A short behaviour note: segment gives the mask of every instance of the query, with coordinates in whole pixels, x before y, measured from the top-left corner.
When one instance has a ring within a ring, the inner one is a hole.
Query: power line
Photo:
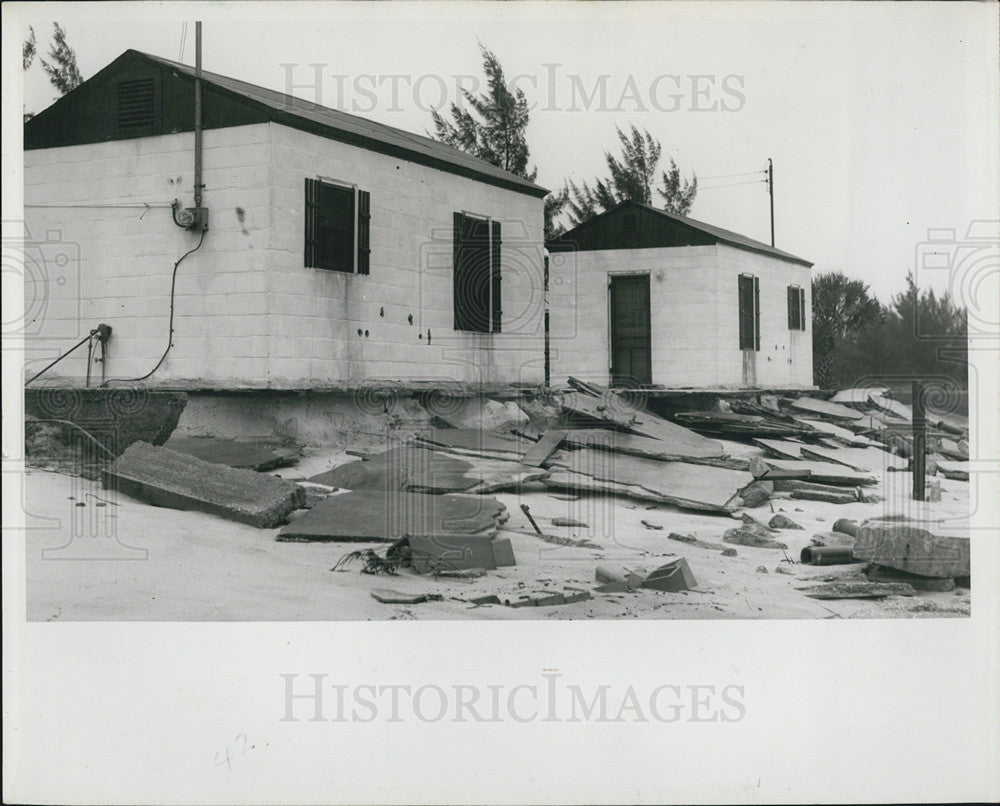
[[[753,180],[710,186],[703,186],[699,183],[699,191],[704,190],[719,189],[752,184],[766,184],[767,180],[765,179],[761,179],[757,180]]]
[[[182,28],[180,41],[178,61],[183,63],[184,54],[186,47],[186,39],[188,24],[186,21],[182,23]]]
[[[766,174],[767,170],[761,170],[757,171],[747,172],[741,173],[708,177],[701,177],[705,181],[709,181],[719,179],[737,178],[747,176],[752,176]]]

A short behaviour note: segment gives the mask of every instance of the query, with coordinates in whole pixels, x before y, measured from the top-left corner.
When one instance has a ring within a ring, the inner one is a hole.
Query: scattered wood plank
[[[810,429],[800,424],[792,424],[773,418],[757,415],[709,411],[688,411],[675,414],[674,419],[679,423],[699,432],[727,437],[753,437],[774,438],[795,437],[808,434]]]
[[[291,511],[304,504],[304,495],[294,483],[252,471],[206,462],[190,455],[151,445],[142,441],[133,443],[112,465],[102,471],[104,485],[151,504],[175,509],[201,511],[262,528],[276,527]]]
[[[542,436],[535,444],[530,447],[521,460],[521,464],[537,467],[542,465],[552,455],[562,442],[566,435],[566,431],[562,429],[552,429]]]
[[[867,437],[855,433],[848,429],[822,419],[812,419],[796,418],[798,422],[808,426],[817,431],[827,435],[848,446],[857,447],[880,447],[881,444]]]
[[[956,528],[949,528],[946,533],[944,524],[922,521],[905,521],[873,520],[862,524],[858,529],[854,552],[860,558],[901,571],[931,577],[964,577],[970,575],[970,540],[967,532],[961,535]]]
[[[879,474],[888,470],[901,471],[909,469],[909,460],[889,453],[877,448],[862,448],[842,446],[835,448],[831,448],[812,446],[803,446],[802,454],[804,459],[811,459],[843,465],[859,472],[867,472]]]
[[[494,498],[465,495],[433,495],[392,491],[361,490],[331,496],[316,504],[307,514],[284,527],[276,538],[280,541],[394,541],[407,535],[420,534],[477,534],[485,532],[495,534],[498,522],[504,512],[504,506]]]
[[[843,405],[808,397],[800,397],[791,404],[793,408],[840,420],[859,420],[865,417],[863,413]]]

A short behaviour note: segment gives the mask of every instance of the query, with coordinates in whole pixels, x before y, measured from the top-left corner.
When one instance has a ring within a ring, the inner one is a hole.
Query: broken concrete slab
[[[503,602],[506,606],[515,608],[526,607],[540,607],[565,605],[588,600],[592,598],[590,593],[586,590],[569,587],[565,587],[562,591],[552,591],[546,590],[523,595],[515,599],[507,599]]]
[[[462,453],[489,458],[495,458],[519,462],[527,449],[534,444],[525,439],[511,435],[482,431],[475,429],[425,429],[416,434],[416,442],[421,445],[436,448],[446,448],[461,455]]]
[[[95,388],[69,388],[43,382],[24,388],[25,413],[39,421],[66,421],[84,430],[115,457],[120,456],[132,444],[140,441],[157,446],[163,445],[176,428],[188,401],[186,394],[124,385]]]
[[[846,533],[835,531],[828,531],[814,534],[810,541],[813,546],[820,547],[852,547],[856,541],[855,537]]]
[[[793,408],[817,414],[837,420],[853,421],[862,419],[864,414],[852,408],[839,404],[808,397],[800,397],[791,404]]]
[[[822,585],[812,586],[804,589],[808,597],[821,599],[866,598],[879,598],[892,595],[914,596],[916,592],[912,586],[905,583],[844,582],[835,582]]]
[[[700,433],[716,435],[729,438],[743,438],[747,437],[772,438],[794,437],[808,434],[811,429],[801,425],[783,421],[772,417],[716,411],[685,411],[673,415],[676,421]]]
[[[462,570],[476,568],[495,570],[497,566],[492,535],[454,534],[408,535],[410,565],[417,574],[424,574],[440,570]]]
[[[163,445],[168,449],[193,456],[205,461],[237,468],[253,470],[260,472],[296,464],[301,454],[301,446],[283,446],[276,442],[223,439],[207,436],[183,436],[173,435]]]
[[[303,517],[284,527],[276,538],[280,541],[395,541],[407,535],[422,534],[477,534],[484,533],[495,534],[498,523],[506,509],[494,498],[453,494],[437,495],[391,491],[360,490],[333,495],[318,503]]]
[[[802,458],[802,450],[805,446],[799,442],[794,442],[786,440],[777,440],[762,438],[753,438],[753,443],[764,450],[766,455],[776,458],[798,460]]]
[[[659,502],[670,503],[683,508],[714,512],[731,512],[739,506],[738,491],[754,481],[750,473],[696,464],[653,460],[634,456],[608,453],[587,448],[573,452],[562,466],[575,473],[584,475],[608,483],[638,487],[656,495]]]
[[[808,471],[808,478],[812,481],[824,484],[857,486],[862,485],[873,485],[877,483],[877,478],[870,473],[862,471],[856,471],[841,465],[837,465],[825,462],[812,462],[765,458],[764,462],[770,467],[777,470],[796,471]]]
[[[529,417],[512,401],[503,402],[479,396],[463,397],[437,397],[425,401],[425,409],[432,415],[455,429],[469,429],[489,432],[518,428],[528,425]]]
[[[956,582],[954,578],[946,577],[931,577],[918,575],[879,565],[873,564],[868,567],[866,574],[869,580],[875,582],[904,582],[911,585],[915,590],[931,592],[947,592],[955,589]]]
[[[344,464],[310,478],[310,482],[323,484],[346,490],[368,490],[426,492],[432,493],[461,492],[474,486],[478,481],[470,475],[472,464],[457,457],[408,444],[373,456],[367,459]]]
[[[858,529],[854,552],[856,556],[874,563],[921,576],[936,577],[962,577],[970,575],[970,540],[967,530],[963,535],[957,526],[924,521],[875,519],[863,523]]]
[[[674,540],[705,549],[724,552],[729,550],[724,544],[709,541],[705,541],[690,535],[684,535],[672,532],[668,535],[668,539]]]
[[[546,462],[564,440],[567,431],[560,429],[552,429],[544,434],[537,442],[532,445],[521,459],[521,463],[530,466],[540,466]]]
[[[102,471],[103,485],[156,506],[176,509],[201,511],[262,528],[271,528],[280,524],[290,512],[304,504],[304,495],[294,483],[251,471],[203,461],[192,456],[139,441],[134,443],[111,465]]]
[[[781,514],[776,514],[771,519],[768,524],[771,528],[778,529],[788,529],[803,530],[804,528],[789,518]]]
[[[879,409],[907,422],[912,421],[912,408],[887,396],[876,395],[871,397],[871,403]]]
[[[802,448],[803,459],[840,464],[860,472],[879,473],[889,470],[900,471],[909,469],[909,461],[905,458],[891,454],[877,447],[862,448],[858,447],[839,446],[832,449],[827,447],[807,445]]]
[[[790,492],[790,498],[798,500],[804,500],[817,501],[834,504],[849,504],[858,502],[859,498],[854,492],[847,492],[843,491],[833,492],[829,492],[820,490],[802,489],[797,489]]]
[[[754,524],[746,524],[727,530],[723,536],[723,540],[727,543],[746,546],[775,549],[788,549],[787,544],[775,540],[767,529]]]
[[[700,436],[689,430],[664,421],[660,421],[685,434],[680,438],[660,427],[649,429],[655,432],[662,432],[666,438],[638,434],[601,428],[574,428],[567,431],[564,437],[565,444],[577,447],[584,447],[659,460],[720,459],[724,456],[722,446],[718,443]]]
[[[839,390],[830,399],[831,403],[860,406],[864,406],[868,404],[872,397],[885,396],[890,393],[889,387],[869,387],[867,388],[854,388]]]
[[[685,558],[678,558],[659,567],[650,572],[641,583],[641,587],[668,592],[679,592],[697,587],[697,582]]]
[[[639,571],[623,567],[598,566],[595,572],[595,580],[604,584],[596,589],[600,592],[626,592],[638,589],[642,584],[645,577],[645,571]]]
[[[627,406],[620,405],[618,397],[602,398],[578,392],[569,392],[562,397],[562,409],[570,419],[576,422],[605,424],[622,428],[629,428],[634,424],[637,416],[634,410]]]
[[[774,487],[772,482],[761,479],[757,479],[739,491],[739,497],[742,502],[742,506],[753,508],[762,506],[769,501],[774,491]]]

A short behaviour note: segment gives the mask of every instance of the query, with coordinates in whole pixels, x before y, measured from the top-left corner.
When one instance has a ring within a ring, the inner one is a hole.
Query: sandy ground
[[[340,573],[329,570],[344,553],[373,544],[275,542],[278,529],[257,529],[205,514],[156,508],[122,495],[112,499],[97,481],[31,468],[26,479],[26,504],[30,515],[27,536],[27,615],[30,620],[244,621],[428,619],[603,619],[607,618],[738,619],[881,617],[949,617],[969,615],[969,589],[876,600],[814,600],[795,588],[818,582],[808,578],[852,572],[861,566],[814,567],[797,564],[799,552],[816,532],[829,530],[839,517],[859,519],[900,511],[891,498],[909,487],[909,474],[892,474],[889,503],[840,505],[778,499],[748,512],[763,522],[779,511],[803,526],[803,530],[783,530],[775,537],[789,545],[788,551],[738,546],[735,558],[667,538],[672,531],[717,543],[737,519],[694,513],[612,497],[584,497],[569,501],[539,488],[516,494],[496,494],[511,513],[499,534],[511,538],[518,564],[473,580],[443,580],[417,576],[405,568],[396,576],[361,575],[359,562]],[[677,557],[685,557],[698,582],[697,589],[679,594],[645,590],[627,594],[594,594],[591,600],[556,607],[523,608],[471,605],[467,599],[496,593],[501,599],[570,586],[592,590],[598,564],[652,568]],[[967,483],[942,480],[942,502],[929,506],[936,517],[961,516],[968,508]],[[320,450],[281,474],[300,479],[354,458],[338,452]],[[370,597],[373,588],[442,595],[444,600],[413,605],[386,605]],[[544,532],[595,542],[600,549],[556,546],[536,538],[519,504],[526,503]],[[560,517],[587,522],[587,528],[555,527],[550,519]],[[756,449],[728,442],[725,447],[734,455],[751,455]],[[664,527],[653,531],[639,522],[644,519]]]

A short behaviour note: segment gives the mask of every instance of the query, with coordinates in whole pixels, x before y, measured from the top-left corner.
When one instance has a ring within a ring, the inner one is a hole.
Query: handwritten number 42
[[[214,762],[216,766],[226,766],[230,773],[233,771],[232,763],[234,752],[237,758],[245,754],[255,746],[249,745],[246,734],[240,733],[234,738],[234,747],[226,746],[224,753],[217,751],[215,754]]]

